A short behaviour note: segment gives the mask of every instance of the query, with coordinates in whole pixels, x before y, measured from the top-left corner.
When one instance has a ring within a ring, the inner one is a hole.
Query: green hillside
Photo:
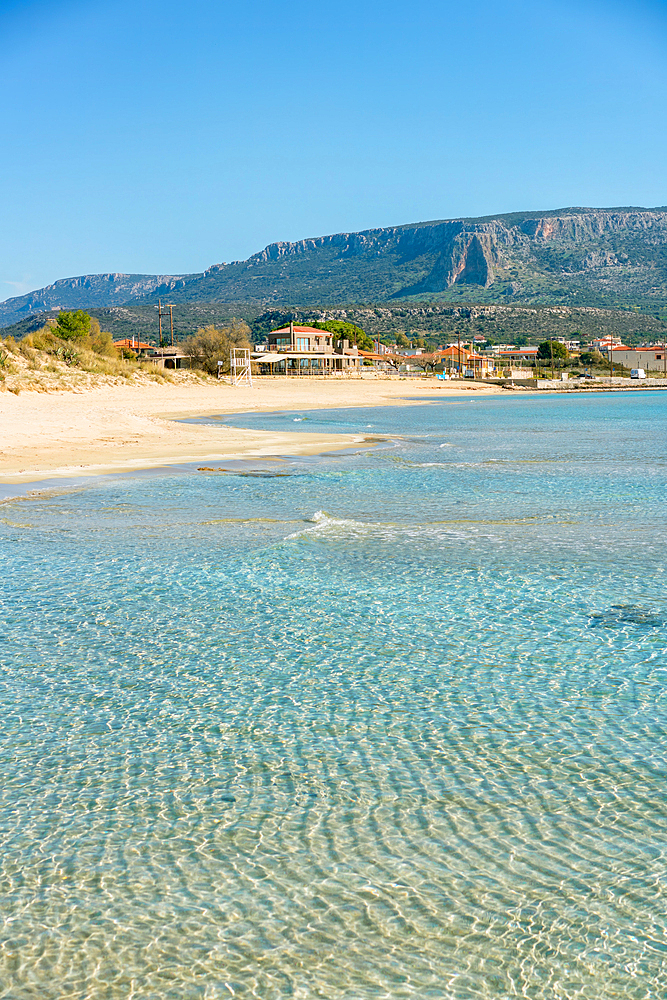
[[[393,342],[397,334],[402,333],[411,340],[422,340],[432,346],[451,340],[459,334],[464,338],[483,336],[494,343],[535,344],[548,337],[562,337],[587,341],[608,334],[618,335],[630,345],[646,341],[660,341],[667,336],[667,321],[632,310],[609,310],[587,307],[537,306],[473,303],[454,305],[443,303],[405,301],[398,304],[333,308],[256,310],[244,304],[180,303],[174,307],[175,340],[181,340],[208,323],[222,323],[234,316],[247,320],[258,343],[270,329],[278,328],[292,320],[299,324],[328,319],[345,320],[358,325],[369,334]],[[158,331],[157,310],[153,305],[140,304],[88,310],[115,339],[134,336],[156,344]],[[3,330],[3,336],[12,335],[18,338],[42,326],[50,313],[34,316]],[[168,316],[162,325],[165,338],[169,336]]]

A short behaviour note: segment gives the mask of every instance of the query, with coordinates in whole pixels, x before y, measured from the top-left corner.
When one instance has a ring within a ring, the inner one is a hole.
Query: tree
[[[250,329],[246,323],[237,319],[233,319],[223,327],[217,328],[212,324],[198,330],[197,334],[189,338],[181,345],[183,353],[191,357],[193,366],[200,368],[212,375],[217,374],[218,370],[218,361],[221,361],[220,371],[227,374],[230,370],[230,351],[234,348],[250,348]]]
[[[580,363],[584,365],[599,365],[603,363],[604,359],[601,353],[597,351],[592,351],[588,352],[582,352],[579,357]]]
[[[409,342],[406,336],[400,331],[396,336],[396,345],[400,347],[406,348],[409,346]]]
[[[352,345],[356,345],[359,349],[373,352],[374,348],[373,342],[368,336],[363,329],[349,322],[338,320],[330,320],[326,321],[315,321],[310,324],[313,328],[324,330],[338,336],[339,339],[347,339]]]
[[[62,311],[58,314],[55,331],[58,337],[64,340],[82,341],[88,337],[90,332],[91,320],[90,315],[81,310],[77,310],[72,312]]]
[[[405,364],[406,359],[402,356],[389,354],[384,354],[382,359],[384,363],[393,367],[396,372],[398,372],[401,365]]]
[[[537,358],[543,360],[551,360],[552,356],[554,361],[567,360],[568,356],[568,352],[565,345],[555,340],[548,340],[539,344]]]
[[[434,370],[436,366],[442,362],[442,356],[440,352],[434,352],[432,353],[424,354],[412,356],[406,359],[410,364],[413,364],[422,369],[423,371]]]

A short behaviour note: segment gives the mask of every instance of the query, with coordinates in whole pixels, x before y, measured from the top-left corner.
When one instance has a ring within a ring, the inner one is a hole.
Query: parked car
[[[631,379],[645,379],[646,375],[645,370],[641,368],[632,369],[630,375]]]

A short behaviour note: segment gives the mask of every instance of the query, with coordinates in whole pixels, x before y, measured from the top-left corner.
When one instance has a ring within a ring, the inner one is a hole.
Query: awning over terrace
[[[265,363],[272,364],[278,362],[287,360],[304,361],[316,361],[335,360],[348,355],[318,352],[293,352],[283,353],[271,352],[258,355],[253,354],[252,360],[258,363]]]

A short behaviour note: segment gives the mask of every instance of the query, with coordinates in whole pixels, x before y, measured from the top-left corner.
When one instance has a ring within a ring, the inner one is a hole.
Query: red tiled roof
[[[113,341],[115,347],[132,349],[137,350],[152,349],[153,345],[137,340],[139,339],[125,338],[114,342]]]
[[[333,334],[329,331],[319,329],[306,326],[295,326],[293,327],[294,333],[310,333],[320,335],[324,335],[333,336]],[[290,326],[270,331],[270,334],[285,333],[290,333]]]
[[[536,355],[538,352],[538,348],[516,348],[518,349],[506,350],[500,350],[499,355],[534,354]]]

